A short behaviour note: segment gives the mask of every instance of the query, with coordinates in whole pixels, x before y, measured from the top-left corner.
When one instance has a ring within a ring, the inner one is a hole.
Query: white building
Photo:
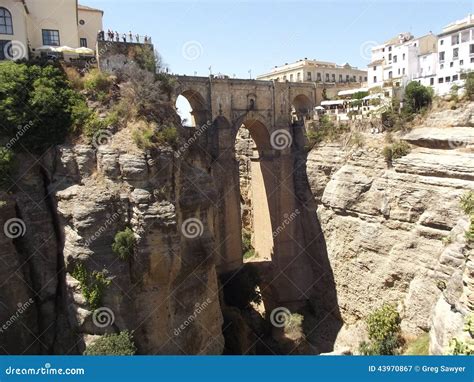
[[[399,87],[403,87],[410,81],[421,76],[421,72],[428,73],[435,69],[429,65],[430,59],[423,60],[424,65],[421,69],[419,57],[428,57],[436,52],[436,45],[437,37],[431,33],[425,36],[416,39],[409,33],[400,33],[399,35],[372,49],[372,61],[368,66],[368,83],[370,88],[377,87],[388,87],[393,85]]]
[[[466,18],[454,22],[444,27],[438,38],[438,57],[435,89],[438,94],[445,94],[449,92],[453,84],[462,85],[465,72],[474,71],[474,15],[470,14]]]
[[[417,81],[426,86],[431,86],[438,95],[448,94],[454,84],[462,86],[465,73],[474,70],[474,15],[469,14],[466,18],[454,22],[443,28],[441,33],[437,36],[431,33],[419,38],[414,38],[410,33],[403,33],[372,49],[372,61],[368,66],[368,88],[381,87],[384,93],[392,95],[390,89],[397,88],[403,88],[409,81]]]

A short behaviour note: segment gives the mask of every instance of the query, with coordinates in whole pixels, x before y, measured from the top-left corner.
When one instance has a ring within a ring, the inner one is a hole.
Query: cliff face
[[[409,154],[393,161],[392,166],[387,166],[381,150],[386,144],[384,135],[364,134],[365,144],[359,148],[342,143],[323,144],[313,149],[308,158],[308,174],[315,199],[319,205],[318,213],[324,232],[329,256],[335,279],[339,305],[345,325],[339,334],[336,347],[349,345],[356,348],[363,335],[363,318],[386,302],[396,303],[401,311],[402,329],[407,337],[416,336],[433,328],[443,331],[441,313],[433,320],[433,309],[436,304],[448,306],[455,311],[463,291],[461,277],[466,271],[466,264],[470,264],[468,247],[462,232],[467,229],[468,219],[462,212],[459,205],[461,196],[474,188],[474,131],[473,126],[474,104],[459,110],[434,113],[425,122],[424,129],[416,129],[401,138],[414,145]],[[446,299],[447,290],[442,293],[445,283],[449,286],[453,277],[457,278],[456,293],[448,293],[450,297]],[[444,339],[432,351],[438,353],[448,344]],[[431,336],[440,338],[444,335],[439,333]],[[461,311],[460,316],[466,315],[466,308]]]
[[[109,142],[97,148],[83,145],[57,147],[39,160],[22,158],[16,192],[3,207],[2,222],[10,217],[21,218],[25,224],[25,234],[13,240],[2,236],[2,259],[8,267],[2,267],[2,280],[7,280],[0,293],[5,305],[0,313],[0,321],[5,322],[18,309],[17,304],[32,301],[11,327],[2,334],[2,353],[31,354],[47,353],[66,354],[82,354],[86,345],[105,333],[132,330],[140,354],[221,354],[223,349],[222,323],[210,221],[212,211],[209,202],[195,196],[214,193],[212,178],[191,164],[175,159],[171,151],[145,152]],[[109,282],[103,289],[99,308],[93,309],[85,298],[83,288],[74,275],[78,265],[84,266],[88,274],[101,273]],[[115,234],[128,226],[133,230],[137,241],[134,254],[129,260],[122,260],[111,250]],[[180,233],[183,221],[198,215],[204,226],[198,228],[202,234],[187,238]]]

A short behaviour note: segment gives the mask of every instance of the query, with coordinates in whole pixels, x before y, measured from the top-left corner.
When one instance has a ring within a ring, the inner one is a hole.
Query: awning
[[[55,48],[54,49],[55,52],[66,53],[76,53],[76,49],[68,46],[63,46]]]
[[[368,92],[369,89],[367,88],[359,88],[357,89],[343,90],[339,92],[338,93],[339,96],[352,95],[359,92]]]
[[[338,105],[342,105],[348,101],[340,100],[326,100],[328,101],[323,101],[321,102],[321,106],[327,106]]]
[[[363,100],[378,99],[382,98],[382,95],[380,94],[373,94],[375,95],[370,95],[363,98]]]

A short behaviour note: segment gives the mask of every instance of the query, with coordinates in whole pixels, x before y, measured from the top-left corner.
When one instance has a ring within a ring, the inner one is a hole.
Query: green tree
[[[420,111],[421,109],[430,105],[432,101],[433,97],[433,92],[432,88],[422,85],[416,81],[412,81],[406,86],[405,93],[405,107],[408,112],[414,113]]]
[[[81,123],[84,118],[84,98],[71,88],[70,84],[61,68],[53,65],[39,65],[28,63],[17,63],[9,61],[0,63],[0,119],[3,129],[0,130],[0,139],[6,141],[16,137],[19,127],[28,126],[17,144],[13,147],[15,151],[27,150],[39,154],[43,153],[50,146],[63,143],[66,137],[74,126]]]
[[[402,345],[401,330],[400,324],[401,320],[395,306],[386,304],[369,316],[366,321],[370,343],[363,342],[360,346],[360,352],[365,355],[394,355],[398,353],[398,348]]]
[[[466,74],[465,85],[466,95],[470,98],[468,99],[474,100],[474,72],[470,72]]]

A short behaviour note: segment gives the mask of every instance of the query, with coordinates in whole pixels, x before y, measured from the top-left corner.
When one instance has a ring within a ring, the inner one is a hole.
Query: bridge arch
[[[309,97],[304,94],[298,94],[293,98],[292,103],[292,111],[297,114],[295,115],[297,116],[299,121],[303,120],[304,117],[308,116],[311,112],[314,106],[313,103]]]
[[[187,89],[179,92],[175,100],[178,101],[179,97],[184,97],[189,104],[190,108],[191,118],[190,125],[194,127],[198,127],[202,126],[208,122],[210,115],[209,108],[205,99],[199,92],[193,89]]]

